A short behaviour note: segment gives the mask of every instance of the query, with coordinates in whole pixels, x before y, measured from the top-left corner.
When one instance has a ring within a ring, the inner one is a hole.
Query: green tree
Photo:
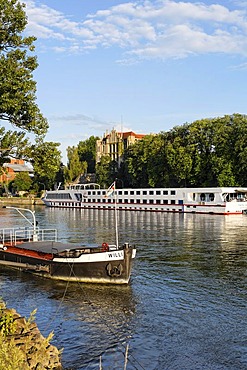
[[[247,186],[247,116],[245,115],[235,114],[231,116],[226,116],[228,128],[230,125],[230,132],[228,140],[229,140],[229,156],[231,159],[232,172],[233,170],[235,177],[235,185],[240,186]]]
[[[130,146],[126,150],[124,156],[125,163],[129,181],[128,185],[132,187],[147,187],[148,182],[147,167],[147,158],[145,148],[147,145],[147,141],[143,139],[138,141],[134,144]]]
[[[167,148],[166,146],[167,161],[172,174],[173,182],[169,186],[186,186],[188,178],[189,178],[192,167],[192,160],[189,152],[186,147],[182,145],[179,136],[172,142],[168,143]]]
[[[73,146],[74,147],[68,147],[67,150],[68,164],[66,172],[65,171],[66,176],[66,180],[70,182],[75,181],[82,175],[87,171],[87,162],[81,162],[79,156],[77,147]]]
[[[147,171],[147,177],[148,181],[147,186],[150,187],[161,187],[166,186],[169,182],[169,178],[170,174],[167,170],[168,166],[166,154],[166,149],[167,135],[162,133],[155,135],[149,135],[144,138],[145,146],[146,165]]]
[[[214,149],[211,156],[212,167],[212,171],[216,180],[214,184],[217,186],[231,186],[238,185],[237,180],[234,169],[232,152],[231,143],[232,129],[231,120],[230,116],[221,117],[212,119],[212,123],[214,130],[213,140],[212,144]]]
[[[43,140],[39,140],[36,144],[30,146],[26,152],[26,156],[32,164],[33,166],[35,176],[34,177],[34,182],[38,184],[43,184],[46,188],[52,188],[55,182],[58,171],[59,173],[61,162],[61,152],[57,149],[60,144],[52,142],[43,142]]]
[[[109,156],[102,156],[100,160],[101,161],[96,164],[96,180],[102,187],[107,188],[114,180],[111,176],[111,161]]]
[[[136,187],[183,186],[232,186],[246,183],[247,177],[246,159],[247,151],[247,119],[243,116],[234,114],[236,115],[218,118],[198,120],[190,124],[187,123],[181,126],[176,126],[172,130],[158,134],[154,136],[148,135],[142,140],[137,142],[126,150],[124,157],[124,162],[121,169],[121,175],[128,186]]]
[[[232,125],[230,116],[225,116],[225,117],[209,119],[205,119],[193,122],[189,127],[189,140],[191,145],[194,149],[193,154],[193,165],[192,167],[194,172],[193,179],[194,177],[193,183],[197,186],[230,186],[237,185],[237,179],[234,173],[233,157],[232,153],[233,149],[231,145],[235,146],[232,140]]]
[[[36,103],[36,83],[33,79],[33,72],[37,67],[37,62],[36,57],[31,55],[34,49],[35,37],[23,37],[23,32],[27,24],[27,18],[24,9],[25,5],[16,0],[0,0],[0,96],[0,119],[8,121],[13,125],[24,130],[32,132],[38,135],[43,135],[47,132],[48,126],[47,120],[43,117]]]
[[[26,191],[30,190],[32,183],[32,181],[30,177],[28,172],[19,172],[15,177],[15,178],[11,184],[11,188],[15,190],[17,192],[22,191]]]
[[[10,161],[10,157],[19,158],[21,158],[25,152],[25,151],[29,144],[29,142],[27,138],[25,138],[25,133],[21,132],[11,131],[5,131],[5,127],[0,127],[0,169],[1,169],[4,163],[8,163]]]
[[[87,161],[87,171],[90,173],[95,173],[96,161],[96,141],[100,138],[98,137],[92,136],[88,139],[84,141],[80,141],[78,145],[78,152],[79,158],[82,163]]]
[[[133,187],[149,187],[160,186],[164,185],[165,162],[166,163],[164,147],[164,140],[163,135],[159,134],[157,135],[146,135],[143,139],[138,141],[132,145],[125,151],[124,156],[124,163],[121,168],[124,168],[124,180],[127,185]]]
[[[56,173],[55,182],[57,184],[62,184],[62,186],[65,182],[65,175],[66,167],[61,161],[58,172]]]

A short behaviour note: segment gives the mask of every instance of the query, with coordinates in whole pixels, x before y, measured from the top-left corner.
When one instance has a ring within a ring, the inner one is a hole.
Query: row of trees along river
[[[3,164],[9,161],[10,157],[23,159],[31,163],[34,169],[34,176],[31,181],[27,173],[20,173],[11,185],[15,188],[37,192],[45,188],[51,188],[58,182],[72,182],[81,174],[89,172],[96,173],[97,182],[104,186],[108,186],[116,177],[120,179],[120,184],[127,187],[208,186],[243,186],[247,184],[246,156],[247,152],[247,119],[245,115],[239,114],[226,115],[222,117],[202,119],[191,123],[182,124],[166,132],[148,135],[128,148],[123,154],[123,161],[120,168],[107,157],[103,157],[99,163],[95,162],[95,145],[97,138],[93,136],[67,149],[68,162],[64,166],[59,148],[60,143],[46,141],[45,136],[49,128],[49,123],[39,110],[36,101],[36,83],[33,79],[33,73],[38,65],[37,58],[34,54],[36,37],[25,37],[24,33],[27,23],[27,19],[24,5],[15,0],[0,0],[0,120],[8,122],[12,129],[8,130],[1,124],[0,129],[0,174],[5,172]],[[36,138],[30,143],[30,136]]]

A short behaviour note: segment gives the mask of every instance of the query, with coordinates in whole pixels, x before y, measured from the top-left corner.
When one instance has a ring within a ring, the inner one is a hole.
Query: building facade
[[[97,140],[96,145],[96,164],[100,161],[103,156],[109,156],[112,161],[116,161],[119,167],[122,160],[124,150],[128,148],[130,145],[134,144],[137,140],[141,140],[146,135],[142,134],[137,134],[132,131],[126,132],[118,132],[114,129],[109,133],[105,133],[102,139]]]
[[[33,169],[25,164],[24,160],[20,159],[15,159],[11,158],[9,163],[4,163],[3,166],[3,172],[0,176],[0,183],[4,183],[7,184],[12,181],[13,181],[17,173],[24,172],[28,172],[31,176],[33,173]]]

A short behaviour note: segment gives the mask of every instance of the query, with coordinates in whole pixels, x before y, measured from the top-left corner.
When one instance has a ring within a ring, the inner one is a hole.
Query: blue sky
[[[236,0],[222,1],[210,1],[142,0],[138,1],[104,0],[24,0],[29,21],[26,32],[37,37],[35,52],[38,58],[39,66],[34,75],[37,85],[37,98],[40,109],[49,122],[50,128],[45,140],[60,142],[64,160],[66,165],[66,147],[75,145],[93,135],[102,137],[105,131],[114,128],[118,130],[131,130],[137,133],[156,133],[169,130],[174,126],[204,118],[222,116],[226,114],[239,113],[246,114],[247,94],[247,1]]]

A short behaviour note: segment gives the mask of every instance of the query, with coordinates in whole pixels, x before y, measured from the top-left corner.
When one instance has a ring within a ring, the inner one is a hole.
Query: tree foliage
[[[78,153],[80,161],[81,163],[86,162],[87,164],[87,172],[89,173],[93,173],[95,172],[96,160],[96,142],[99,138],[94,136],[90,136],[87,140],[83,141],[80,141],[78,145]]]
[[[52,186],[60,169],[61,159],[61,155],[57,148],[59,144],[48,142],[44,142],[44,136],[48,128],[48,123],[41,113],[36,103],[36,83],[33,79],[33,72],[38,67],[36,56],[33,54],[35,37],[25,37],[23,34],[27,24],[27,18],[24,9],[25,5],[17,0],[0,0],[0,107],[0,120],[4,120],[21,130],[20,132],[14,131],[6,131],[2,126],[0,129],[0,168],[3,168],[3,164],[10,161],[10,157],[21,158],[30,161],[34,168],[35,175],[34,179],[38,185],[41,183],[46,187]],[[36,140],[35,144],[31,145],[25,136],[25,132],[30,132],[36,134]],[[22,180],[17,176],[13,185],[18,184],[18,188],[23,187]],[[28,187],[30,183],[26,180]]]
[[[61,144],[50,142],[46,142],[39,140],[33,145],[28,148],[26,152],[26,158],[32,163],[35,175],[34,182],[42,184],[47,188],[52,188],[55,182],[57,174],[60,170],[61,160],[61,154],[57,147]]]
[[[16,0],[0,0],[0,93],[0,119],[8,121],[14,126],[26,131],[32,132],[37,135],[43,135],[47,132],[48,126],[47,120],[42,115],[36,103],[36,83],[33,79],[33,72],[38,66],[37,61],[35,56],[31,55],[34,49],[35,37],[23,37],[22,33],[25,29],[27,22],[27,18],[24,9],[24,5]]]
[[[21,172],[16,175],[14,180],[11,184],[11,188],[15,190],[16,192],[21,191],[29,191],[30,187],[31,189],[32,181],[28,172]]]
[[[138,187],[204,187],[227,186],[247,186],[247,117],[239,114],[233,114],[215,118],[198,120],[190,124],[187,123],[176,127],[167,132],[162,132],[156,135],[147,135],[141,140],[130,146],[124,153],[124,160],[120,168],[116,177],[121,178],[125,186],[137,188]],[[110,166],[103,163],[104,173],[104,179],[110,176]],[[97,168],[97,173],[103,172],[98,163]],[[98,179],[102,180],[102,174]]]
[[[114,180],[111,175],[112,174],[111,167],[112,169],[110,157],[106,156],[102,156],[100,162],[96,164],[96,178],[98,183],[105,188],[109,186]]]
[[[27,138],[25,138],[25,133],[14,131],[6,131],[4,127],[0,127],[0,169],[1,169],[4,163],[8,163],[10,161],[10,157],[19,158],[21,158],[24,154],[26,149],[29,144],[29,142]]]
[[[80,158],[78,152],[78,148],[75,146],[71,147],[68,147],[67,149],[68,165],[65,174],[66,179],[69,183],[74,181],[87,171],[87,164],[85,161],[81,163]]]

